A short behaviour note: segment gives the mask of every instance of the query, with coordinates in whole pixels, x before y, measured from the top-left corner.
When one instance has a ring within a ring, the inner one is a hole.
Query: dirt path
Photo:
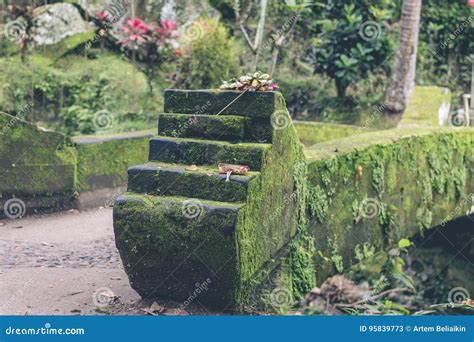
[[[197,303],[183,309],[179,303],[156,300],[142,301],[139,295],[131,288],[121,263],[114,241],[112,214],[112,208],[102,208],[80,212],[75,211],[28,217],[23,219],[11,220],[0,220],[0,315],[133,315],[220,314],[216,312],[212,313]]]
[[[0,221],[0,305],[0,314],[30,315],[79,314],[106,314],[111,310],[132,311],[127,307],[135,307],[141,298],[130,286],[121,265],[118,253],[114,244],[112,221],[112,209],[108,208],[81,212],[68,212],[27,218],[19,220],[8,220]],[[112,293],[120,298],[116,301],[121,308],[112,308],[105,306],[96,297],[105,291],[107,295]]]

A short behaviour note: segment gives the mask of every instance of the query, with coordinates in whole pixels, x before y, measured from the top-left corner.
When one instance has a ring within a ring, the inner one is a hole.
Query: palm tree
[[[395,57],[395,61],[390,81],[385,99],[385,106],[387,109],[387,113],[396,117],[396,120],[399,120],[405,109],[410,96],[413,89],[415,76],[418,39],[422,0],[404,0],[402,5],[401,22],[401,26],[398,50]]]

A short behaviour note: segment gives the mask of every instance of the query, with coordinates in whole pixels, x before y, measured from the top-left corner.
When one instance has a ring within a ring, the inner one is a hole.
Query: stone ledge
[[[231,91],[209,90],[174,90],[170,89],[165,91],[165,98],[164,111],[168,113],[199,114],[244,115],[248,117],[261,118],[269,118],[275,111],[277,105],[275,101],[282,100],[280,92],[249,92]]]

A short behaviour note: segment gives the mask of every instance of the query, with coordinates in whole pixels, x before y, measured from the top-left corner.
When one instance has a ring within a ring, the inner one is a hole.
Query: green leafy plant
[[[354,0],[349,3],[337,1],[318,2],[320,9],[312,17],[312,30],[315,36],[312,41],[312,49],[308,58],[313,63],[316,73],[325,74],[335,80],[338,96],[345,97],[348,86],[363,80],[370,73],[379,68],[388,71],[388,57],[392,54],[393,45],[389,36],[389,19],[392,14],[391,11],[394,7],[394,1],[383,1],[379,4],[375,5],[370,2],[359,0]]]
[[[195,21],[187,30],[188,34],[183,35],[182,41],[184,48],[184,56],[181,60],[179,72],[177,76],[177,86],[184,88],[193,89],[218,87],[222,81],[228,79],[234,75],[240,73],[239,60],[241,53],[241,49],[237,42],[229,36],[227,29],[217,20],[214,19]]]
[[[463,0],[455,0],[447,2],[442,0],[434,0],[422,5],[421,22],[426,24],[420,26],[418,53],[418,59],[417,74],[418,82],[428,84],[438,84],[449,86],[453,89],[460,86],[467,90],[470,86],[471,74],[471,62],[468,57],[474,48],[472,37],[474,33],[474,9]]]

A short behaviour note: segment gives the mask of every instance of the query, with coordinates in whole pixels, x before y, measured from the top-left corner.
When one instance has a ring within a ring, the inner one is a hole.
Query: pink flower
[[[169,36],[176,37],[177,31],[176,32],[177,27],[177,23],[175,21],[171,20],[165,20],[161,22],[161,27],[157,26],[153,27],[153,31],[159,35],[164,36]]]
[[[109,13],[104,10],[102,10],[97,13],[97,16],[100,21],[108,21]]]
[[[128,45],[131,43],[135,42],[139,44],[145,42],[149,38],[147,35],[149,28],[141,19],[135,17],[135,19],[127,21],[127,25],[123,27],[123,30],[128,37],[119,42],[123,45]]]
[[[160,27],[156,26],[155,26],[152,28],[153,32],[154,32],[160,36],[165,36],[169,33],[166,30]]]
[[[143,33],[141,34],[143,34],[147,33],[149,29],[147,25],[140,19],[139,18],[135,18],[133,20],[129,20],[128,19],[127,24],[130,28],[131,29],[125,28],[137,34]]]
[[[272,83],[271,88],[272,90],[276,90],[280,88],[279,87],[278,84],[274,83]]]
[[[168,31],[172,31],[177,29],[177,25],[176,21],[172,20],[163,20],[161,23],[162,27]]]

